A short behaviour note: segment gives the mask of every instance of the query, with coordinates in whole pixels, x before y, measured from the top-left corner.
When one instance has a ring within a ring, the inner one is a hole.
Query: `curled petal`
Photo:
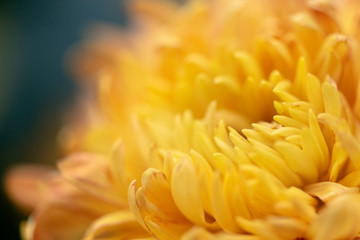
[[[332,182],[320,182],[318,183],[312,184],[305,187],[304,191],[305,191],[312,196],[319,198],[319,199],[325,203],[326,203],[339,196],[346,193],[354,193],[359,192],[359,189],[354,187],[350,188],[351,187],[346,187],[340,184]]]

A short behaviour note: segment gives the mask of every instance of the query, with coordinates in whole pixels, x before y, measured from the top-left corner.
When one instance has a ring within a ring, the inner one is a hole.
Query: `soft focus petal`
[[[45,179],[56,170],[48,167],[37,165],[20,165],[15,167],[14,167],[8,171],[5,177],[4,187],[8,195],[19,207],[25,211],[32,211],[36,205],[41,199],[43,195],[43,188],[46,183]]]
[[[310,237],[315,240],[319,240],[326,239],[330,240],[341,239],[354,239],[358,234],[360,230],[360,224],[359,226],[360,216],[360,198],[359,194],[345,194],[336,198],[323,208],[320,212],[318,217],[314,221],[310,228],[309,233]]]
[[[56,238],[57,239],[79,239],[84,233],[86,229],[91,222],[105,213],[113,211],[117,208],[107,204],[77,189],[59,177],[55,177],[48,180],[46,197],[39,202],[32,216],[33,223],[28,223],[33,226],[33,233],[30,239],[35,239],[44,240]]]

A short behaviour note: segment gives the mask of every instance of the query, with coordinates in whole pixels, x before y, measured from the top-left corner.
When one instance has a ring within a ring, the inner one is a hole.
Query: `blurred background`
[[[107,22],[125,26],[126,20],[122,0],[56,0],[46,1],[24,0],[0,0],[0,171],[2,182],[4,174],[9,167],[21,163],[41,163],[54,164],[61,156],[56,140],[58,132],[65,123],[64,116],[67,110],[71,108],[75,100],[76,90],[75,81],[71,79],[65,70],[64,58],[67,51],[73,44],[79,42],[82,38],[84,29],[94,22]],[[19,239],[19,222],[26,217],[16,210],[6,197],[2,186],[0,199],[1,203],[1,239]]]

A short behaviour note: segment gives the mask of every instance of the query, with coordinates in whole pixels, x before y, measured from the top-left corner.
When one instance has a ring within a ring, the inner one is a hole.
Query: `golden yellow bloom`
[[[360,238],[360,134],[359,130],[360,104],[360,11],[360,2],[356,0],[281,1],[253,0],[197,0],[178,5],[172,1],[137,0],[128,2],[135,26],[129,31],[120,31],[107,27],[99,28],[87,42],[78,47],[72,59],[75,72],[92,94],[92,99],[85,99],[88,114],[66,128],[61,135],[64,147],[69,153],[69,157],[59,163],[58,182],[48,184],[61,187],[61,192],[45,191],[45,196],[24,228],[25,239],[145,239],[296,240],[335,240]]]

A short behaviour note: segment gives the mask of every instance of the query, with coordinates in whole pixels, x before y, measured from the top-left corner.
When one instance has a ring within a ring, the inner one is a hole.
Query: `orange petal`
[[[115,189],[114,181],[110,172],[109,165],[106,158],[102,158],[100,155],[92,154],[81,153],[79,154],[74,154],[64,160],[60,161],[58,164],[59,169],[63,177],[79,188],[88,193],[107,202],[119,207],[122,207],[126,205],[126,201],[121,197],[121,193]]]
[[[41,184],[45,184],[45,180],[54,169],[46,166],[36,165],[26,165],[24,164],[11,168],[6,174],[4,178],[5,191],[11,200],[24,211],[28,212],[32,210],[40,200],[43,194],[41,194]]]

